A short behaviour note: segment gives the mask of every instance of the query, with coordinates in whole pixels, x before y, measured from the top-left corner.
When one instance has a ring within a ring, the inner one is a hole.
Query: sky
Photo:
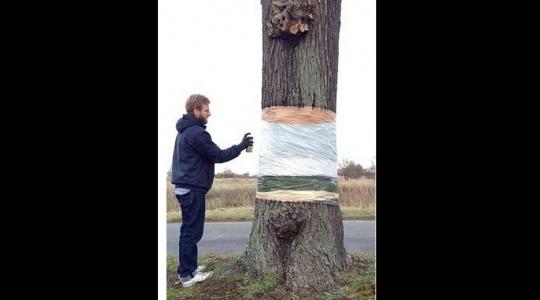
[[[160,222],[158,240],[160,252],[165,248],[164,225],[166,173],[170,168],[176,133],[175,124],[185,111],[185,101],[190,94],[198,93],[207,96],[211,100],[210,109],[212,114],[206,127],[215,143],[223,149],[239,143],[246,132],[252,132],[255,143],[253,153],[244,152],[233,161],[216,165],[216,173],[228,168],[237,173],[257,174],[257,140],[260,136],[262,67],[262,9],[259,0],[237,0],[233,1],[213,0],[158,0],[158,190],[158,218]],[[375,160],[376,127],[375,123],[376,55],[375,0],[342,0],[337,92],[336,132],[338,160],[348,159],[367,167]],[[160,267],[159,287],[164,286]],[[164,295],[163,287],[159,292],[161,300]],[[164,257],[160,256],[160,266]]]

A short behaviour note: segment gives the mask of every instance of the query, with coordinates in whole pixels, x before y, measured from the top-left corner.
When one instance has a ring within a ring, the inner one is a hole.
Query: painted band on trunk
[[[259,150],[261,156],[279,158],[304,158],[328,160],[337,161],[336,136],[335,134],[336,130],[335,123],[305,124],[293,124],[271,123],[262,120],[261,129],[261,136],[263,137],[260,142]]]
[[[261,192],[267,192],[281,190],[293,190],[316,191],[324,191],[338,193],[337,179],[328,177],[305,177],[283,176],[264,176],[257,178],[257,190]]]
[[[340,198],[339,197],[338,193],[327,192],[325,191],[305,191],[283,190],[278,191],[264,192],[256,192],[256,198],[264,200],[274,200],[288,202],[302,202],[325,201],[334,201]]]
[[[332,160],[327,160],[304,158],[284,158],[262,157],[262,155],[259,159],[258,176],[310,176],[333,177],[337,177],[337,162]]]
[[[308,124],[331,123],[335,123],[335,114],[333,111],[326,109],[310,107],[277,106],[264,108],[262,111],[262,120],[267,122],[289,124]]]
[[[337,156],[335,130],[335,123],[305,124],[292,124],[270,123],[262,120],[261,133],[261,140],[259,161],[258,176],[312,176],[337,177]]]
[[[335,203],[339,197],[337,183],[337,161],[335,115],[333,111],[319,108],[307,107],[291,107],[277,106],[263,109],[262,115],[261,138],[257,186],[257,199],[291,202],[328,202]]]

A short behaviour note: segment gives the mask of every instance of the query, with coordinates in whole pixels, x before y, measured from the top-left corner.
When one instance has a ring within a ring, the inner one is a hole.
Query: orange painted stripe
[[[315,124],[335,122],[335,114],[332,110],[318,108],[308,107],[282,106],[265,107],[262,111],[262,120],[273,123],[296,124]]]

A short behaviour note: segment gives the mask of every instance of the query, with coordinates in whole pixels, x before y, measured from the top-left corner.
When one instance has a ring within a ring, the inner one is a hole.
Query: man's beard
[[[201,117],[196,118],[204,124],[207,124],[207,119],[203,118],[205,117],[199,116]]]

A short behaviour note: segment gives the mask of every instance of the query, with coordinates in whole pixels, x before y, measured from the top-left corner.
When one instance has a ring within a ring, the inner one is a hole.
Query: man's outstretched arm
[[[240,144],[232,146],[226,149],[222,150],[212,141],[209,132],[204,131],[194,137],[193,144],[194,148],[205,158],[210,161],[216,163],[221,163],[229,161],[239,156],[242,150],[246,149],[248,142],[245,138]]]

